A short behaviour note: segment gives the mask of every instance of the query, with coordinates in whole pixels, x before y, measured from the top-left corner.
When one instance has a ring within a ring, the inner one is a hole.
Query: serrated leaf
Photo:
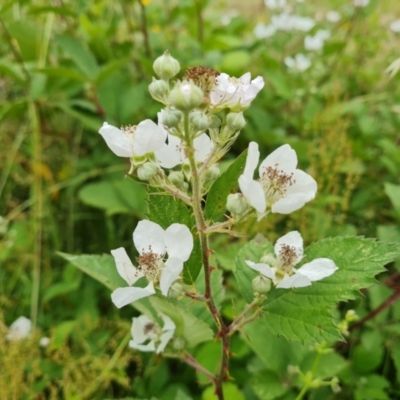
[[[195,224],[194,217],[188,207],[183,203],[171,196],[167,195],[161,194],[153,189],[150,189],[148,200],[148,211],[147,215],[148,219],[160,225],[163,229],[167,229],[172,223],[180,223],[186,225],[191,231]],[[183,279],[185,284],[191,284],[195,282],[201,269],[202,263],[200,244],[198,237],[194,237],[194,248],[188,261],[184,263]]]
[[[214,333],[207,324],[179,306],[179,303],[174,304],[173,301],[166,298],[159,298],[153,295],[150,299],[150,303],[153,305],[154,309],[171,318],[176,326],[176,335],[181,336],[184,338],[188,347],[193,347],[203,342],[213,340]]]
[[[305,263],[314,259],[324,257],[332,259],[339,268],[333,275],[318,282],[314,282],[311,287],[291,289],[272,289],[263,306],[264,313],[260,320],[267,328],[271,332],[277,335],[282,335],[291,340],[310,342],[335,341],[341,338],[332,320],[330,309],[339,302],[354,299],[360,289],[367,287],[374,283],[374,276],[384,270],[383,266],[400,255],[400,244],[380,242],[359,237],[338,237],[317,242],[306,249]],[[239,279],[243,279],[242,285],[248,285],[242,293],[248,292],[249,277],[246,277],[247,272],[239,272],[238,268],[244,268],[243,264],[238,259],[236,275]],[[244,247],[249,247],[249,251],[255,247],[251,242]],[[249,299],[251,295],[247,294],[245,299]],[[251,261],[257,261],[256,257]]]
[[[208,220],[215,221],[222,217],[226,210],[226,203],[228,195],[237,191],[239,177],[243,172],[247,155],[247,150],[245,150],[230,166],[213,184],[207,196],[206,206],[204,210],[205,218]]]
[[[287,392],[289,388],[281,383],[281,376],[274,371],[265,370],[261,370],[256,373],[250,380],[250,385],[253,390],[260,399],[267,400],[272,400],[278,398]]]

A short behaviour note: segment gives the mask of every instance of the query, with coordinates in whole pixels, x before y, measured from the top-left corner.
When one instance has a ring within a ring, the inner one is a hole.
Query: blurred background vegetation
[[[123,179],[129,165],[113,155],[97,132],[104,120],[118,126],[156,117],[160,106],[151,99],[146,89],[153,75],[152,61],[168,49],[184,68],[202,64],[238,77],[247,71],[263,77],[267,84],[245,115],[249,123],[233,149],[232,157],[241,153],[251,139],[259,143],[264,156],[283,143],[289,143],[298,153],[300,166],[315,177],[320,188],[316,200],[291,216],[273,215],[260,225],[243,226],[252,235],[259,231],[273,241],[290,229],[299,229],[307,243],[333,235],[359,235],[400,242],[400,107],[399,76],[390,77],[383,72],[400,54],[400,34],[389,28],[391,23],[400,18],[399,0],[371,0],[367,7],[355,8],[350,0],[290,1],[293,13],[315,19],[311,34],[322,28],[331,32],[320,52],[309,52],[304,47],[305,31],[278,31],[271,37],[260,37],[255,25],[268,23],[277,11],[266,7],[262,1],[182,0],[53,0],[3,0],[0,7],[0,364],[0,399],[94,399],[156,396],[159,400],[212,399],[212,391],[197,383],[204,381],[182,365],[127,349],[132,310],[118,310],[111,304],[109,291],[58,256],[57,252],[102,254],[122,245],[133,253],[132,231],[146,211],[145,190],[135,182]],[[400,398],[400,308],[394,300],[377,316],[353,331],[348,345],[338,348],[335,370],[343,385],[342,392],[334,395],[328,387],[311,392],[309,399],[389,399]],[[264,374],[257,382],[256,345],[245,335],[234,338],[233,381],[228,388],[228,399],[295,399],[294,391],[266,394],[260,388]],[[361,300],[342,305],[337,312],[338,321],[350,307],[363,317],[399,293],[399,262],[380,278],[384,284],[372,287]],[[228,255],[233,257],[240,244],[223,240],[214,243],[219,265],[227,271],[229,295],[223,312],[228,319],[234,312],[235,291]],[[6,329],[19,315],[30,317],[36,330],[30,338],[17,342],[5,342]],[[311,66],[303,72],[286,67],[284,59],[301,52],[311,59]],[[197,358],[212,369],[215,351],[212,342],[197,349]],[[327,12],[337,10],[341,18],[335,22],[326,20]],[[41,336],[51,337],[48,347],[38,347]],[[269,365],[267,369],[279,375],[279,368]]]

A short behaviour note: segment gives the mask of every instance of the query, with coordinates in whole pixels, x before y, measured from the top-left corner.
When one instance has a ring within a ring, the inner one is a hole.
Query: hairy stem
[[[186,352],[182,360],[199,372],[205,375],[208,379],[215,384],[217,379],[214,375],[205,368],[190,354]]]
[[[186,149],[192,173],[192,189],[193,209],[200,242],[205,279],[205,293],[204,295],[207,300],[207,306],[217,325],[219,330],[218,336],[222,342],[222,356],[220,373],[214,382],[215,386],[215,393],[219,400],[224,400],[222,384],[229,376],[228,370],[229,350],[230,343],[229,330],[225,324],[217,308],[213,299],[211,285],[211,272],[209,260],[210,248],[209,250],[208,239],[206,232],[207,227],[202,208],[202,184],[197,167],[195,159],[193,143],[190,133],[189,118],[188,113],[184,113],[184,120]]]

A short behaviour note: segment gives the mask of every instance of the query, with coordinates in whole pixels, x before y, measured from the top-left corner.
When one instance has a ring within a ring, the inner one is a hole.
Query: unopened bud
[[[221,119],[217,116],[214,114],[210,114],[208,118],[209,118],[209,125],[208,125],[211,129],[220,127],[221,123]]]
[[[180,83],[177,83],[170,93],[169,100],[172,105],[179,110],[187,112],[192,110],[201,104],[203,98],[203,94],[202,90],[198,87],[191,81],[184,81]]]
[[[151,162],[146,162],[138,167],[137,171],[137,175],[140,180],[147,181],[154,177],[158,174],[159,170],[159,166],[155,163]]]
[[[156,100],[164,102],[168,96],[169,90],[168,84],[163,80],[156,80],[154,77],[152,81],[149,86],[149,91],[152,97]]]
[[[182,112],[178,110],[167,108],[162,112],[162,124],[170,128],[176,127],[178,125],[182,118]]]
[[[271,280],[264,276],[260,275],[258,276],[252,280],[252,287],[254,292],[260,294],[267,294],[271,289]]]
[[[349,310],[346,312],[345,319],[348,323],[349,322],[357,321],[359,318],[355,311],[353,310]]]
[[[236,130],[240,130],[246,125],[246,121],[244,117],[242,112],[230,112],[226,117],[226,125],[232,129],[236,131]]]
[[[179,351],[183,350],[185,348],[186,344],[185,340],[181,337],[176,337],[178,338],[174,338],[172,345],[174,349],[174,350]]]
[[[188,184],[189,183],[185,182],[184,174],[182,172],[178,171],[171,171],[168,176],[169,179],[172,184],[177,188],[185,192],[186,192],[188,188]]]
[[[219,176],[220,175],[220,171],[218,166],[217,164],[213,164],[207,171],[205,175],[205,181],[207,182],[211,181],[215,181]]]
[[[203,112],[199,111],[195,111],[190,114],[189,120],[196,129],[201,130],[205,130],[208,128],[209,124],[209,119]]]
[[[264,264],[272,265],[277,261],[272,253],[268,253],[270,254],[265,255],[261,258],[260,262]]]
[[[239,217],[243,216],[249,208],[249,204],[248,203],[242,194],[238,193],[234,194],[232,194],[228,195],[226,206],[227,210],[231,212],[234,216]]]
[[[170,287],[168,292],[168,296],[169,298],[178,299],[178,300],[182,298],[184,294],[183,287],[181,283],[177,281],[175,281]]]
[[[333,377],[330,382],[331,388],[334,393],[339,393],[341,390],[341,388],[339,384],[339,379],[337,377]]]
[[[179,73],[180,69],[180,65],[178,61],[170,55],[168,49],[164,54],[156,59],[153,64],[153,68],[156,74],[162,79],[167,81],[175,76]]]

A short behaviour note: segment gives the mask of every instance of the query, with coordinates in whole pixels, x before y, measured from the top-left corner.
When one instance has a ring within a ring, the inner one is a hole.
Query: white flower
[[[17,341],[28,337],[31,331],[31,320],[23,316],[22,316],[12,323],[7,334],[6,335],[6,340],[15,341]]]
[[[225,73],[221,73],[216,79],[217,85],[210,91],[210,106],[217,108],[229,108],[235,111],[243,110],[249,107],[251,102],[253,101],[258,93],[264,86],[264,79],[260,76],[251,81],[251,75],[249,72],[238,78],[231,77]]]
[[[390,30],[397,33],[400,32],[400,20],[397,20],[393,22],[390,25]]]
[[[321,280],[333,274],[338,268],[331,259],[323,258],[319,258],[305,264],[298,269],[293,268],[299,263],[303,257],[303,240],[299,232],[292,231],[277,240],[274,249],[277,257],[271,261],[272,267],[268,264],[264,263],[257,263],[247,260],[245,261],[248,266],[275,282],[276,287],[285,289],[310,286],[312,282]]]
[[[315,25],[315,21],[311,18],[308,17],[294,16],[292,18],[292,23],[295,30],[298,30],[306,32],[311,30]]]
[[[389,78],[391,79],[397,74],[400,69],[400,58],[398,58],[389,65],[389,67],[384,72],[389,74]]]
[[[142,156],[148,153],[154,152],[164,145],[166,137],[166,133],[151,120],[144,120],[136,126],[126,126],[119,129],[105,122],[99,131],[105,140],[109,148],[119,157],[127,157]]]
[[[39,345],[42,347],[46,347],[48,346],[50,342],[50,338],[46,337],[42,337],[39,342]]]
[[[131,329],[132,339],[129,343],[129,347],[145,352],[151,352],[156,351],[157,354],[163,352],[166,346],[173,336],[176,327],[173,321],[168,317],[161,314],[160,316],[164,323],[163,329],[151,319],[144,315],[134,318]]]
[[[276,32],[276,28],[272,25],[267,25],[262,23],[258,23],[255,27],[253,31],[254,35],[259,39],[264,39],[273,36]]]
[[[154,284],[158,283],[163,295],[166,296],[172,283],[177,280],[183,269],[183,263],[189,259],[193,246],[193,237],[188,227],[181,224],[175,223],[168,227],[165,231],[156,223],[146,220],[142,220],[138,224],[133,234],[133,239],[135,246],[139,253],[139,257],[137,259],[139,266],[135,268],[123,247],[111,251],[116,263],[117,270],[121,277],[128,283],[129,287],[119,288],[114,291],[111,296],[113,303],[120,308],[137,300],[151,295],[155,293]],[[145,288],[135,287],[132,286],[135,282],[145,275],[149,283]],[[168,253],[168,259],[164,262],[164,255]]]
[[[307,35],[304,40],[304,45],[306,50],[311,51],[319,51],[323,48],[325,40],[327,40],[330,36],[330,32],[327,30],[318,30],[315,35],[316,36],[309,36]]]
[[[255,208],[261,219],[268,207],[274,213],[288,214],[301,208],[306,203],[314,198],[317,190],[317,184],[311,176],[296,168],[297,164],[297,156],[294,150],[287,144],[280,147],[268,156],[261,164],[259,168],[259,180],[253,180],[254,173],[259,161],[260,154],[258,148],[258,144],[250,141],[244,172],[239,178],[239,185],[243,194],[251,206]]]
[[[286,0],[264,0],[264,3],[267,8],[271,9],[284,8],[286,5]]]
[[[306,32],[310,30],[315,26],[315,22],[312,18],[293,15],[283,12],[283,13],[272,16],[271,21],[272,25],[278,30],[284,31],[288,31],[297,30]]]
[[[330,22],[335,23],[339,21],[340,21],[341,17],[340,13],[336,11],[328,11],[326,15],[326,19]]]
[[[184,163],[190,163],[185,153],[185,146],[183,141],[177,137],[169,134],[168,137],[168,143],[166,143],[159,149],[155,151],[155,155],[161,167],[166,168],[173,168],[178,165]],[[207,133],[202,133],[192,141],[195,151],[195,161],[202,164],[207,158],[213,149],[213,144]],[[162,112],[158,114],[158,118],[159,126],[162,127]],[[167,132],[163,126],[162,128]]]
[[[304,71],[310,67],[311,65],[311,60],[303,54],[299,53],[294,57],[285,57],[284,62],[287,67],[294,70],[295,71],[300,72]]]
[[[353,5],[356,7],[365,7],[369,5],[370,0],[353,0]]]

